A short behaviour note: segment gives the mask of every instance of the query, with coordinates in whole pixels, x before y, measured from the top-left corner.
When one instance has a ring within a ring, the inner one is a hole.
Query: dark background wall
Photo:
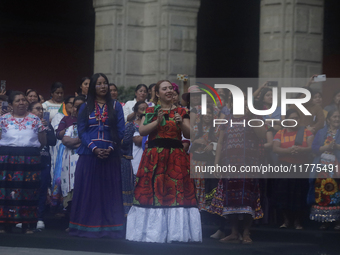
[[[92,0],[74,0],[44,1],[38,0],[30,1],[0,0],[0,80],[7,80],[7,89],[23,90],[30,88],[36,89],[46,97],[48,97],[51,84],[56,81],[62,82],[65,86],[66,94],[74,93],[82,76],[92,76],[93,68],[94,28],[94,11],[92,5]]]
[[[20,89],[33,88],[37,89],[46,97],[53,81],[59,81],[65,84],[67,94],[73,93],[77,88],[80,78],[84,76],[91,76],[93,69],[94,27],[95,18],[92,0],[48,0],[21,1],[11,0],[0,0],[0,80],[6,80],[8,89]],[[214,0],[202,0],[198,16],[197,53],[197,77],[258,77],[258,72],[260,7],[260,0],[240,0],[236,1]],[[329,77],[340,77],[340,14],[340,1],[325,1],[324,44],[323,72]],[[325,97],[330,97],[329,90],[325,90]]]
[[[202,0],[198,16],[197,51],[197,77],[258,77],[259,38],[260,18],[260,0],[240,0],[236,1],[218,0]]]
[[[340,1],[325,0],[324,25],[324,30],[323,53],[323,73],[327,75],[328,78],[340,78],[340,14],[339,16],[340,8]],[[324,104],[330,103],[335,92],[340,90],[340,83],[334,83],[332,84],[324,84],[323,89],[323,98]]]

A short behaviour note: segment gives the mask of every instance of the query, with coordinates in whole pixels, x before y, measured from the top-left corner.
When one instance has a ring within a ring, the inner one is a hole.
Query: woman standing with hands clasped
[[[87,103],[82,104],[79,110],[78,119],[78,134],[82,144],[77,150],[79,157],[75,172],[75,177],[74,190],[69,229],[70,235],[84,237],[97,238],[107,236],[113,238],[124,238],[124,213],[122,197],[121,176],[121,165],[119,151],[119,145],[124,134],[124,117],[121,105],[118,101],[111,99],[107,77],[101,73],[97,73],[92,76],[90,83]]]
[[[142,118],[141,124],[139,128],[140,135],[144,136],[149,134],[148,149],[144,150],[141,163],[140,163],[137,174],[133,205],[128,213],[126,239],[131,241],[148,242],[155,242],[160,243],[176,241],[183,242],[201,242],[202,238],[201,221],[196,199],[195,194],[194,182],[189,173],[190,165],[188,157],[183,148],[181,140],[182,134],[186,137],[190,137],[190,127],[189,116],[184,108],[179,108],[173,105],[173,86],[168,80],[162,80],[157,83],[155,87],[156,95],[159,99],[160,104],[146,109],[146,114]]]
[[[311,148],[314,137],[313,133],[303,126],[300,126],[300,115],[298,111],[294,109],[289,109],[286,113],[286,125],[290,127],[278,131],[275,136],[273,142],[273,151],[279,155],[279,164],[290,167],[295,164],[297,169],[300,164],[310,163],[309,158],[312,148]],[[306,209],[306,200],[308,187],[308,183],[306,179],[297,178],[291,179],[285,179],[281,178],[276,180],[276,200],[278,209],[282,210],[284,222],[279,228],[288,228],[294,221],[294,228],[298,230],[303,229],[301,222],[304,210]]]

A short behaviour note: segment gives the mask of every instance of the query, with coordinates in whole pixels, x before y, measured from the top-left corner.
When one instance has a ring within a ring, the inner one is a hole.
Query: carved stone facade
[[[260,37],[259,77],[268,78],[268,77],[279,78],[296,78],[309,77],[315,74],[319,74],[322,72],[323,42],[323,24],[324,0],[261,0]]]
[[[168,79],[175,80],[177,73],[186,73],[191,76],[195,76],[196,62],[196,49],[197,15],[201,0],[95,0],[93,2],[96,13],[95,38],[95,50],[94,71],[105,73],[108,77],[110,81],[114,82],[118,85],[131,86],[135,86],[140,83],[150,84],[162,79]]]
[[[150,84],[162,79],[175,80],[178,73],[185,73],[192,77],[195,77],[196,60],[197,15],[201,0],[92,0],[96,12],[94,72],[104,72],[112,82],[126,86],[134,86],[140,83]],[[323,22],[324,0],[261,0],[259,67],[259,78],[309,77],[313,74],[318,74],[322,72]]]

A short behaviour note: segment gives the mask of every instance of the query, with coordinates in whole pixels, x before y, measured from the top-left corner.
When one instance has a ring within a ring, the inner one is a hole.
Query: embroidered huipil
[[[79,137],[83,143],[81,145],[76,152],[80,155],[85,154],[92,154],[96,148],[106,149],[110,148],[115,149],[110,132],[109,121],[107,118],[103,124],[101,120],[97,120],[95,114],[96,109],[93,110],[89,116],[89,118],[83,118],[82,112],[85,110],[86,104],[84,104],[79,108],[78,121],[78,131]],[[112,101],[114,108],[116,112],[117,120],[117,125],[116,125],[119,142],[122,138],[123,140],[125,126],[123,110],[121,104],[116,101]],[[99,107],[100,113],[102,116],[105,105],[103,107]]]
[[[46,130],[41,121],[38,117],[30,113],[26,116],[22,118],[18,118],[14,117],[9,113],[1,116],[0,119],[0,125],[2,132],[0,142],[0,146],[19,147],[35,147],[39,148],[41,145],[38,138],[38,133]]]

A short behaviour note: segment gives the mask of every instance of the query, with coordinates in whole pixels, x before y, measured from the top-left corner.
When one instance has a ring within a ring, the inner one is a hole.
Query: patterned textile
[[[196,196],[196,197],[198,201],[198,207],[200,211],[203,210],[207,210],[209,206],[209,205],[206,204],[206,190],[205,192],[206,184],[207,179],[206,181],[203,177],[199,178],[195,178]],[[212,127],[208,127],[204,126],[202,132],[203,130],[203,135],[196,139],[202,139],[206,142],[205,145],[198,148],[196,146],[197,150],[199,151],[203,150],[205,146],[211,143],[212,142],[217,142],[220,132],[220,130],[217,126],[214,131],[213,140],[210,140],[209,135],[210,128],[214,128]],[[198,166],[203,167],[207,165],[211,165],[215,163],[214,162],[210,162],[198,160],[195,160],[192,156],[191,159],[191,166],[194,167]],[[214,194],[215,191],[216,193],[216,187],[209,190],[210,192],[209,191],[208,202],[210,199],[210,203],[211,201],[210,197],[212,198]],[[194,132],[193,137],[196,137],[198,134],[198,127],[196,124],[194,127]],[[191,149],[192,152],[191,154],[196,152],[192,151],[195,148],[195,145],[192,145]],[[211,155],[210,159],[213,159],[213,155]]]
[[[40,153],[39,148],[29,147],[0,147],[0,223],[33,223],[37,221],[37,214],[39,194],[41,169],[40,164]]]
[[[256,179],[246,179],[244,175],[240,174],[239,179],[220,179],[214,198],[208,211],[222,216],[226,216],[230,214],[251,214],[254,219],[258,219],[263,217],[263,214],[260,203],[260,196],[259,181]],[[224,133],[223,144],[221,154],[222,159],[220,165],[229,165],[236,166],[238,170],[241,165],[258,165],[262,153],[259,149],[260,141],[257,137],[252,128],[239,125],[227,126],[226,125],[221,127]],[[251,117],[246,117],[236,118],[229,114],[226,118],[234,122],[243,122],[243,120],[248,121]]]
[[[281,143],[280,146],[282,148],[288,148],[292,147],[295,143],[295,139],[298,131],[296,130],[297,131],[288,132],[287,129],[282,129],[277,132],[274,138],[274,141],[278,141]],[[304,157],[300,155],[294,156],[290,155],[280,155],[279,157],[279,161],[281,161],[293,164],[303,164],[308,162],[308,154]],[[305,129],[304,133],[303,142],[301,147],[307,147],[307,138],[314,135],[314,134],[307,129]]]
[[[170,111],[165,111],[166,126],[162,126],[158,125],[156,130],[149,134],[148,147],[144,152],[137,174],[133,205],[144,207],[196,207],[197,203],[195,193],[194,181],[190,179],[189,170],[190,166],[188,156],[182,148],[181,139],[181,130],[174,120],[175,112],[179,113],[183,118],[189,118],[184,108],[177,108]],[[146,109],[146,113],[154,113],[154,107],[150,107]],[[155,116],[152,121],[157,120]]]
[[[136,129],[133,122],[127,122],[125,126],[124,139],[123,137],[121,148],[121,152],[122,156],[121,161],[121,167],[122,187],[123,201],[125,217],[126,217],[132,205],[133,200],[134,180],[131,161],[132,155],[132,150],[133,140],[132,142],[133,135]]]
[[[10,112],[6,114],[1,116],[0,119],[0,126],[2,135],[0,141],[0,146],[21,147],[40,147],[41,145],[38,139],[38,133],[43,131],[47,129],[42,125],[41,120],[36,116],[32,114],[28,114],[22,118],[17,118],[12,116]]]
[[[108,118],[102,118],[106,121],[99,120],[98,116],[96,116],[97,113],[95,108],[91,113],[90,112],[88,117],[85,117],[87,109],[87,104],[82,104],[79,110],[78,117],[77,128],[78,126],[79,137],[82,141],[81,146],[77,149],[77,153],[80,155],[86,154],[91,156],[96,148],[109,149],[116,149],[116,142],[121,141],[124,135],[124,130],[125,126],[123,113],[122,111],[122,107],[118,101],[112,100],[111,102],[116,113],[117,123],[116,127],[117,141],[113,141],[113,137],[111,135],[110,127]],[[99,115],[102,116],[106,115],[107,106],[104,104],[102,107],[98,106],[99,110]]]
[[[340,185],[339,179],[337,179],[335,175],[335,171],[331,172],[319,172],[314,184],[315,190],[315,204],[311,207],[310,219],[321,222],[331,222],[340,220]],[[321,156],[320,160],[321,168],[326,167],[332,163],[334,170],[337,164],[339,168],[339,163],[332,151],[325,151]],[[335,141],[336,134],[328,133],[323,145],[327,145]]]
[[[51,194],[50,200],[51,198],[51,205],[56,206],[61,199],[61,194],[60,189],[61,191],[60,182],[60,178],[62,159],[62,153],[60,156],[59,151],[61,146],[62,147],[63,146],[61,140],[56,139],[58,140],[57,141],[55,146],[50,146],[51,164],[51,168],[52,192],[53,194],[54,187],[56,190],[55,194],[59,194],[54,196]],[[57,130],[61,121],[65,116],[61,113],[57,113],[52,120],[51,124],[54,130]],[[56,165],[58,164],[59,170],[59,176],[58,173],[55,173]],[[55,183],[59,183],[59,186],[55,187],[54,185]],[[60,160],[59,165],[58,163]],[[59,179],[58,181],[56,180]]]
[[[62,105],[62,103],[58,104],[60,103],[55,104],[48,101],[45,101],[42,105],[44,109],[45,112],[49,112],[50,114],[50,121],[52,121],[52,120],[56,114],[57,114],[59,110]]]
[[[61,180],[61,186],[62,196],[65,197],[69,194],[68,193],[72,191],[74,187],[74,178],[76,166],[79,156],[76,152],[76,150],[65,147],[65,149],[63,155],[62,163]],[[77,125],[71,125],[66,131],[64,136],[66,136],[72,138],[78,138],[78,134]]]
[[[122,196],[122,189],[121,166],[120,154],[115,143],[113,143],[109,125],[109,118],[104,122],[97,120],[95,110],[87,115],[82,113],[85,109],[86,104],[83,104],[79,111],[78,118],[78,134],[83,144],[77,150],[79,157],[75,172],[75,179],[69,228],[70,228],[69,234],[74,236],[98,238],[106,236],[113,238],[124,238],[124,210]],[[116,101],[112,101],[113,106],[116,111],[117,120],[115,129],[117,130],[117,141],[121,141],[124,136],[124,131],[125,127],[123,113],[121,105]],[[107,149],[111,147],[113,150],[108,158],[104,159],[100,159],[91,151],[96,148]],[[105,104],[100,110],[100,115],[104,117],[105,109]]]
[[[194,107],[189,111],[195,113],[196,113],[195,125],[196,125],[200,122],[201,114],[201,105],[199,105]],[[213,116],[213,118],[218,118],[219,113],[220,111],[218,107],[214,105],[213,106],[214,111]],[[226,110],[224,110],[223,113],[228,113],[228,111]]]
[[[56,159],[55,167],[54,169],[52,183],[52,204],[53,206],[57,206],[60,202],[62,202],[61,180],[61,176],[63,161],[63,156],[65,148],[66,147],[62,144],[60,144],[58,152]]]

